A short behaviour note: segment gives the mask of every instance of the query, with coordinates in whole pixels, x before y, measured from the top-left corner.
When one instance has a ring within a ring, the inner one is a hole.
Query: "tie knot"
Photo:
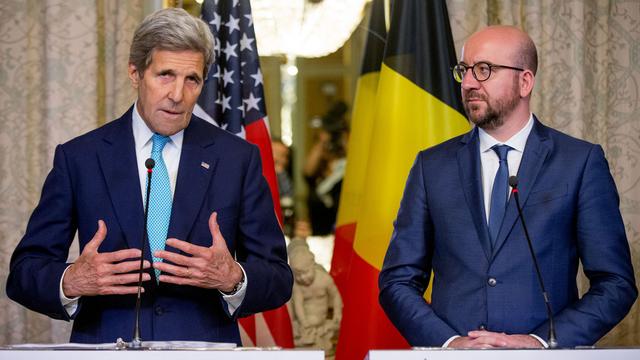
[[[161,135],[156,133],[154,133],[152,137],[153,146],[152,147],[152,152],[161,152],[169,140],[170,142],[170,137]]]
[[[510,146],[506,145],[494,145],[491,149],[496,153],[500,161],[503,161],[507,159],[507,155],[508,151],[512,149]]]

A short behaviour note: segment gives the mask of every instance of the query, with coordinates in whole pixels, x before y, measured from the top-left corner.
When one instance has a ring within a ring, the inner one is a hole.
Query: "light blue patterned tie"
[[[507,145],[494,145],[491,149],[495,151],[499,159],[499,166],[494,181],[491,196],[489,219],[488,225],[493,248],[496,246],[497,237],[506,211],[509,172],[508,168],[507,155],[511,147]]]
[[[147,231],[148,235],[151,253],[157,250],[164,250],[166,242],[172,207],[172,196],[170,183],[167,168],[163,159],[162,150],[170,138],[155,133],[152,137],[153,144],[151,156],[155,162],[151,183],[150,197],[149,202]],[[159,278],[160,270],[155,269],[156,280]],[[158,262],[162,260],[153,256],[153,262]]]

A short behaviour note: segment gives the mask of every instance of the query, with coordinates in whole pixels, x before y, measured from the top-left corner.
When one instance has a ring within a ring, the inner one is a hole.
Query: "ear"
[[[138,89],[139,85],[140,78],[139,73],[137,68],[134,64],[130,63],[129,62],[128,71],[128,75],[131,81],[132,86],[134,89]]]
[[[523,98],[530,96],[534,87],[535,81],[535,76],[532,71],[528,70],[524,70],[521,74],[520,79],[520,96]]]

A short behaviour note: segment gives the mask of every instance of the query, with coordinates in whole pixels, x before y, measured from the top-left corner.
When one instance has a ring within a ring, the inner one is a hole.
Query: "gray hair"
[[[213,36],[208,26],[203,20],[193,17],[183,9],[177,7],[158,10],[147,16],[137,28],[134,35],[130,50],[129,63],[135,65],[140,77],[150,64],[154,50],[181,51],[189,50],[199,52],[203,55],[204,63],[203,79],[206,75],[214,59],[213,52],[214,41]]]

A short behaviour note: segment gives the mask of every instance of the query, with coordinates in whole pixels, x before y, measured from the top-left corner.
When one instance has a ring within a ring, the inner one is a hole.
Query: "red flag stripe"
[[[267,181],[271,191],[274,207],[277,216],[281,225],[283,223],[276,177],[270,135],[264,119],[261,119],[250,124],[245,128],[246,134],[246,140],[258,146],[259,147],[262,163],[263,175]]]
[[[352,257],[354,252],[353,245],[356,229],[356,223],[347,223],[349,224],[340,225],[336,228],[333,254],[330,273],[341,294],[346,294],[348,285],[347,283]]]
[[[377,285],[379,270],[373,267],[361,258],[355,251],[352,257],[350,272],[348,276],[351,281],[343,297],[344,301],[344,313],[350,313],[350,316],[343,316],[338,343],[342,345],[337,347],[336,359],[363,359],[369,349],[386,349],[409,348],[408,344],[389,320],[378,303],[378,289]],[[356,338],[353,334],[359,334]]]

